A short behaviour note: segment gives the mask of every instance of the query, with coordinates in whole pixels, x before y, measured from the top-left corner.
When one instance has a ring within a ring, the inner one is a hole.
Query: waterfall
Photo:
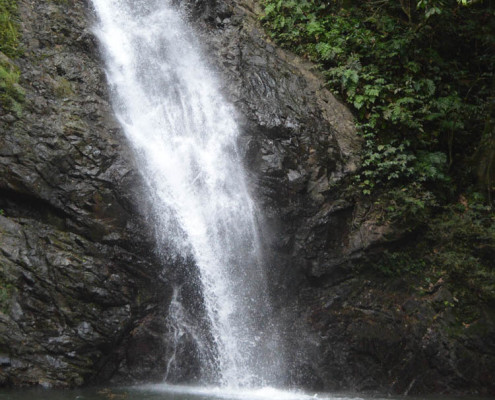
[[[192,30],[170,0],[92,0],[98,19],[96,31],[103,48],[108,81],[112,91],[115,113],[136,155],[141,173],[146,181],[154,209],[157,240],[171,242],[174,253],[182,257],[191,256],[197,269],[212,338],[211,343],[200,345],[214,348],[215,363],[207,368],[217,368],[218,383],[227,386],[251,386],[275,384],[281,369],[280,356],[271,320],[269,303],[256,224],[256,209],[248,191],[236,143],[239,133],[232,107],[222,98],[214,75],[208,68]],[[181,314],[176,295],[173,302],[174,310],[169,317]]]

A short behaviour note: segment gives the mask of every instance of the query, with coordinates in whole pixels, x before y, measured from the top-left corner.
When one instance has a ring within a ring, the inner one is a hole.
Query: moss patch
[[[17,2],[13,0],[0,0],[0,100],[1,108],[14,113],[18,116],[20,116],[25,95],[24,91],[19,84],[20,72],[18,67],[11,61],[21,54],[18,25]]]
[[[72,87],[69,81],[66,79],[62,77],[58,77],[56,80],[56,85],[54,89],[55,93],[55,95],[59,98],[65,98],[70,97],[73,93]]]
[[[17,12],[17,1],[13,0],[0,0],[0,51],[9,57],[14,58],[20,54],[20,48]]]
[[[25,92],[19,84],[20,71],[7,57],[0,53],[0,101],[3,108],[13,112],[18,116],[20,116],[22,109],[22,103],[24,102]]]
[[[9,310],[10,299],[12,294],[13,288],[13,286],[0,280],[0,312],[7,313]]]
[[[457,325],[466,327],[482,318],[482,310],[493,308],[495,304],[495,266],[493,262],[495,258],[495,219],[492,209],[484,204],[480,193],[473,193],[468,197],[460,197],[459,202],[445,207],[426,224],[423,231],[404,245],[395,250],[385,251],[365,266],[389,279],[394,277],[402,279],[410,285],[420,297],[428,298],[440,288],[445,288],[452,296],[438,300],[442,309],[450,309],[456,318]]]

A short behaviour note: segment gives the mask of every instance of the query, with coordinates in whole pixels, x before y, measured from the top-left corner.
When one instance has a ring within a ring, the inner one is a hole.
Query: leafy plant
[[[447,309],[457,318],[457,328],[464,328],[479,319],[484,308],[493,308],[495,300],[495,216],[493,205],[495,186],[495,11],[493,2],[472,0],[420,0],[416,1],[372,0],[339,0],[323,2],[318,0],[262,0],[266,8],[262,20],[268,32],[277,43],[316,63],[326,78],[328,88],[341,97],[354,110],[359,130],[364,139],[361,170],[353,177],[357,193],[373,202],[376,215],[382,215],[384,220],[398,222],[412,231],[407,243],[396,243],[396,248],[373,255],[363,266],[385,276],[403,279],[421,295],[430,296],[438,285],[445,285],[453,297],[441,299],[440,308]]]
[[[449,206],[444,214],[438,216],[432,222],[430,231],[426,234],[426,239],[436,244],[430,257],[433,263],[441,270],[447,271],[460,296],[469,296],[491,301],[495,301],[495,267],[493,263],[495,255],[495,218],[491,209],[482,203],[483,195],[475,192],[468,198],[462,197],[459,203]]]
[[[19,84],[20,70],[13,64],[12,59],[20,55],[21,51],[20,47],[17,17],[17,2],[12,0],[0,0],[0,95],[1,107],[7,110],[12,111],[17,115],[20,116],[25,95],[23,90]]]
[[[8,307],[11,295],[13,288],[11,284],[0,282],[0,311],[4,312],[5,314],[8,310]]]
[[[417,258],[415,255],[408,252],[393,252],[385,251],[382,256],[375,265],[378,270],[387,276],[394,277],[400,276],[404,274],[411,274],[416,275],[422,272],[425,267],[425,260],[421,258]]]
[[[17,0],[0,0],[0,51],[9,57],[17,57],[20,53],[20,48],[18,27],[18,23],[16,18],[17,12]]]
[[[55,95],[60,98],[64,98],[68,97],[73,94],[72,86],[68,80],[62,77],[58,77],[56,80],[56,85],[54,91],[55,91]]]
[[[453,198],[455,192],[469,187],[473,180],[467,155],[474,153],[480,141],[487,116],[487,105],[490,97],[495,68],[494,37],[490,32],[495,31],[495,20],[489,4],[478,4],[467,7],[468,2],[453,0],[420,0],[415,7],[405,6],[414,2],[379,1],[345,2],[324,2],[313,0],[263,0],[266,12],[262,19],[270,35],[280,44],[317,63],[326,77],[329,88],[338,93],[354,109],[360,131],[365,139],[362,169],[355,178],[361,193],[367,196],[388,192],[388,198],[405,206],[405,212],[425,210]]]
[[[18,83],[20,75],[19,69],[12,64],[5,62],[4,63],[0,62],[0,99],[3,107],[14,112],[19,116],[20,116],[22,109],[21,105],[24,100],[25,93],[21,86]]]

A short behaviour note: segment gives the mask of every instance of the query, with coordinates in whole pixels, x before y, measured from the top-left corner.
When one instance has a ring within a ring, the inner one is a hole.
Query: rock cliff
[[[0,385],[80,386],[87,383],[161,380],[170,346],[166,316],[175,286],[195,279],[187,274],[187,260],[178,260],[164,252],[157,257],[143,183],[135,168],[133,157],[112,114],[96,41],[91,31],[93,14],[87,1],[18,1],[24,52],[16,61],[27,98],[21,115],[0,111],[0,240]],[[454,339],[445,332],[451,315],[443,305],[450,295],[440,283],[432,288],[428,298],[417,299],[403,282],[383,279],[358,266],[396,233],[388,226],[380,226],[373,217],[372,205],[359,203],[344,194],[359,163],[360,144],[351,113],[328,92],[312,66],[271,44],[257,22],[257,1],[248,0],[193,0],[179,3],[198,30],[208,62],[218,71],[224,95],[235,105],[242,133],[240,145],[252,190],[263,218],[266,261],[275,305],[286,332],[290,376],[287,383],[325,390],[388,390],[402,393],[493,390],[495,353],[494,316],[486,309],[486,323],[479,329],[475,326]],[[184,348],[177,356],[184,359],[181,379],[190,379],[198,374],[190,349]]]
[[[481,306],[479,319],[472,325],[462,326],[452,310],[454,299],[446,284],[440,281],[418,291],[414,281],[387,277],[368,267],[380,253],[391,246],[400,247],[414,239],[406,235],[407,227],[392,226],[379,221],[373,204],[346,194],[352,182],[349,178],[359,166],[360,141],[356,135],[352,116],[324,87],[315,67],[273,45],[262,32],[258,22],[260,13],[259,2],[246,0],[218,1],[199,0],[189,2],[188,11],[199,28],[211,59],[223,77],[224,90],[239,110],[244,136],[245,161],[266,220],[266,239],[272,288],[286,331],[290,368],[289,384],[331,390],[379,391],[411,394],[436,393],[494,393],[495,317],[490,306]]]
[[[146,224],[145,203],[140,194],[142,182],[133,165],[133,159],[113,117],[108,101],[108,94],[95,40],[90,31],[90,11],[84,2],[19,1],[23,54],[15,62],[21,71],[20,83],[27,95],[20,115],[3,110],[0,119],[0,225],[0,281],[2,293],[2,309],[0,315],[0,350],[1,356],[0,385],[15,385],[73,386],[113,376],[116,370],[125,371],[129,376],[139,375],[141,353],[153,358],[153,348],[161,344],[163,327],[159,327],[160,339],[152,338],[154,315],[165,315],[164,308],[171,296],[169,280],[172,276],[155,256],[152,234]],[[139,326],[149,324],[147,341],[141,341]]]

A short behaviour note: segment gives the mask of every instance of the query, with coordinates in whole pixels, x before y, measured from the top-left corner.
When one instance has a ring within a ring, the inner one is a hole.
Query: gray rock
[[[0,351],[7,352],[9,356],[1,359],[0,385],[76,386],[107,379],[126,363],[125,352],[131,331],[144,319],[154,315],[164,321],[167,314],[155,314],[158,307],[165,310],[171,295],[171,287],[163,272],[168,267],[155,256],[153,232],[145,223],[146,203],[142,197],[143,182],[135,169],[133,158],[113,116],[109,104],[106,84],[94,38],[89,32],[91,20],[86,2],[41,2],[19,1],[24,54],[16,61],[21,71],[21,84],[27,95],[21,118],[0,117],[0,206],[6,217],[0,216],[0,282],[8,297],[0,311]],[[164,361],[160,352],[152,363],[127,370],[128,383],[138,368],[151,379],[162,375]]]
[[[11,361],[10,357],[4,355],[0,355],[0,366],[4,367],[9,366],[11,365]]]
[[[399,285],[396,289],[377,275],[370,278],[359,274],[355,267],[377,248],[386,246],[401,237],[402,229],[380,222],[372,204],[359,203],[345,195],[345,189],[353,183],[349,178],[359,168],[360,140],[357,136],[352,115],[325,88],[315,68],[297,57],[274,46],[263,33],[258,21],[259,2],[251,0],[196,0],[185,2],[191,11],[191,19],[201,33],[210,62],[218,70],[225,95],[236,105],[243,134],[241,144],[253,191],[265,215],[263,241],[266,248],[269,281],[278,314],[287,330],[283,335],[287,340],[289,372],[289,384],[327,390],[374,390],[413,394],[436,392],[495,391],[492,383],[495,358],[485,355],[491,347],[479,350],[474,339],[464,343],[451,332],[455,319],[445,304],[453,299],[449,291],[441,290],[431,299],[406,300],[408,289]],[[479,323],[483,328],[483,342],[489,343],[494,331],[486,318]],[[232,21],[232,25],[219,26],[212,21],[221,13]],[[420,305],[414,317],[409,316],[415,303]],[[408,303],[403,311],[400,303]]]

